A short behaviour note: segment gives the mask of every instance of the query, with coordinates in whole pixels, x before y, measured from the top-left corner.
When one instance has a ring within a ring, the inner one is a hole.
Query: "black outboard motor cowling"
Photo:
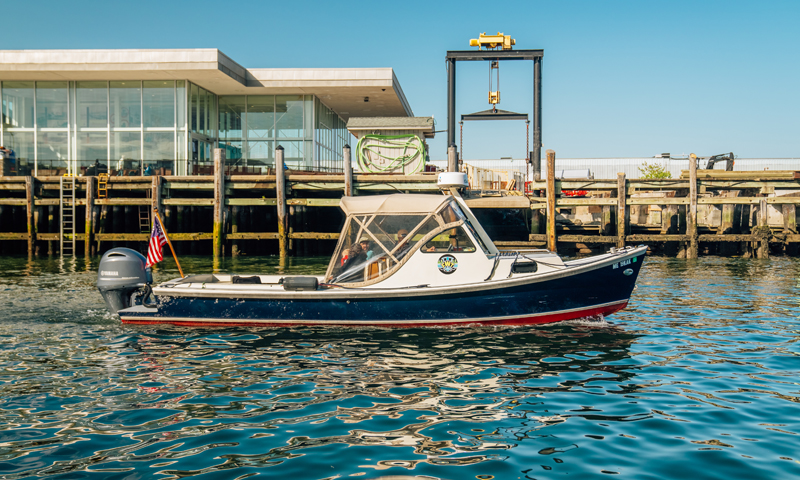
[[[150,269],[145,267],[146,263],[146,257],[139,252],[126,248],[114,248],[104,254],[99,265],[97,287],[104,299],[110,311],[115,314],[120,310],[130,307],[132,294],[152,282],[152,274]]]

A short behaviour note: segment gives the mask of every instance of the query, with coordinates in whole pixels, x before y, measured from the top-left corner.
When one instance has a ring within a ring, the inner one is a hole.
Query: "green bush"
[[[640,172],[642,179],[667,179],[671,178],[671,174],[662,164],[656,163],[651,164],[645,161],[642,166],[638,168]]]

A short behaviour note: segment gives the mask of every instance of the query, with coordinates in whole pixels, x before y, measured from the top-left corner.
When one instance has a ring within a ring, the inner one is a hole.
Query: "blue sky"
[[[554,148],[559,158],[652,156],[660,153],[709,155],[732,151],[739,157],[800,157],[800,1],[553,1],[499,2],[367,1],[243,2],[182,1],[100,2],[14,2],[3,0],[4,33],[0,41],[0,49],[97,48],[218,48],[245,67],[393,67],[416,116],[435,115],[438,130],[446,130],[446,50],[469,50],[468,41],[482,32],[511,34],[518,49],[543,49],[543,149]],[[464,159],[525,157],[525,125],[521,122],[471,122],[464,125]],[[501,109],[528,113],[532,110],[532,62],[501,62]],[[463,62],[458,64],[458,115],[488,109],[489,63]],[[446,133],[440,133],[430,144],[433,159],[445,158]]]

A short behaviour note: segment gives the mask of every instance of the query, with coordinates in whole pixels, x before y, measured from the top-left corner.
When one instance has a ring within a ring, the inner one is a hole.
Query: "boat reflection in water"
[[[417,463],[463,465],[484,461],[532,437],[547,436],[546,427],[578,417],[603,415],[595,409],[553,401],[559,397],[570,398],[573,392],[607,393],[599,385],[619,386],[630,380],[629,348],[636,337],[599,320],[595,326],[562,324],[534,329],[410,329],[406,330],[317,328],[302,330],[238,331],[223,335],[191,335],[167,330],[141,336],[134,348],[148,352],[164,352],[164,356],[148,355],[147,369],[154,373],[151,381],[164,386],[149,394],[184,399],[176,402],[169,399],[163,407],[184,411],[170,435],[176,441],[193,431],[189,426],[199,417],[209,421],[208,429],[245,429],[241,434],[252,439],[247,447],[223,456],[225,461],[213,469],[294,461],[307,450],[348,446],[405,448],[369,450],[370,468],[381,470],[399,466],[412,469]],[[202,379],[212,378],[219,391],[212,397]],[[562,445],[544,447],[558,450]]]

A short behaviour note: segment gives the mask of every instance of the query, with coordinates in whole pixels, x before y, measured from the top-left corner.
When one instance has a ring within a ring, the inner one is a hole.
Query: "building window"
[[[77,128],[107,128],[108,124],[108,86],[107,82],[77,82],[75,87],[76,91],[76,100]]]
[[[34,173],[35,155],[34,131],[5,130],[4,135],[4,146],[11,149],[15,152],[17,160],[17,175],[30,175]]]
[[[173,160],[175,153],[175,137],[173,132],[146,132],[144,138],[144,174],[149,175],[160,174],[166,169],[171,169]]]
[[[145,81],[143,84],[143,118],[145,127],[156,127],[175,128],[175,87],[173,81]]]
[[[246,96],[227,96],[219,98],[219,139],[221,143],[229,141],[241,141],[244,122]]]
[[[3,111],[3,122],[4,128],[35,128],[34,103],[34,82],[3,82],[3,99],[2,103]]]
[[[54,175],[58,173],[59,169],[68,169],[69,155],[68,132],[64,132],[39,132],[37,136],[37,162],[38,170],[42,171],[47,170],[51,171]],[[103,154],[100,158],[104,160],[106,151],[104,147]]]
[[[219,136],[218,147],[225,150],[229,165],[244,166],[256,173],[265,173],[266,168],[274,168],[274,149],[279,145],[284,147],[284,160],[289,168],[301,170],[341,170],[341,148],[346,142],[347,133],[344,127],[344,121],[317,100],[313,95],[296,95],[258,96],[219,96]],[[320,162],[315,145],[315,139],[325,147],[326,162]],[[324,107],[327,120],[315,123],[316,110]],[[319,132],[315,125],[321,126],[324,132]],[[338,127],[340,132],[332,134]],[[338,147],[339,153],[333,152]]]
[[[141,82],[135,81],[125,81],[121,82],[110,82],[110,124],[111,128],[139,128],[141,125]]]
[[[38,129],[51,128],[67,129],[68,125],[68,82],[37,82],[36,87],[36,123]]]
[[[142,136],[141,132],[135,131],[112,131],[110,135],[110,144],[111,158],[110,173],[117,175],[128,175],[137,174],[141,167],[141,143]]]
[[[343,146],[348,143],[349,135],[347,131],[345,122],[336,114],[317,98],[315,104],[316,116],[316,126],[314,139],[317,155],[317,169],[324,171],[343,171]]]

